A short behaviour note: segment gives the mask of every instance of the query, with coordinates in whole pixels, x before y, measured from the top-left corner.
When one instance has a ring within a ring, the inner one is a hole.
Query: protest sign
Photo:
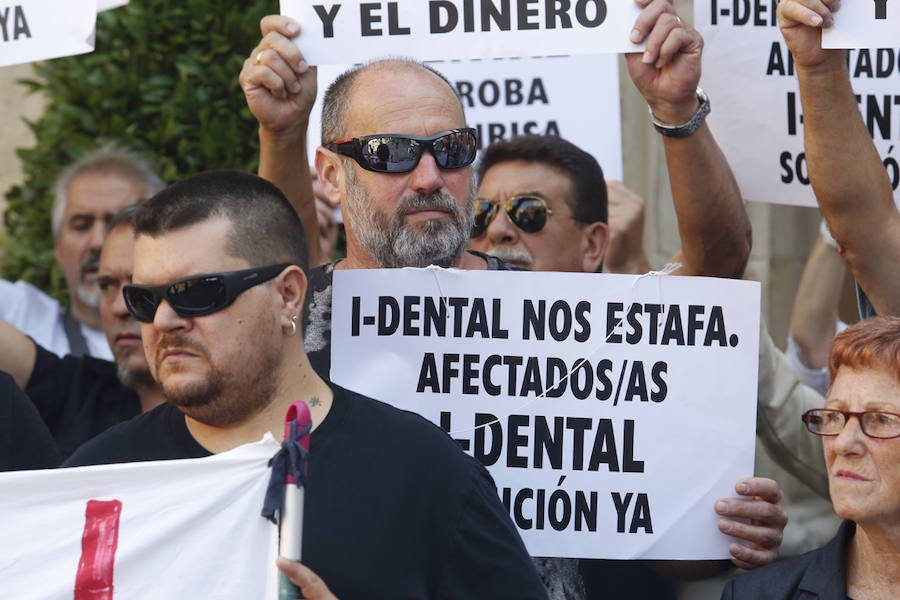
[[[0,0],[0,66],[5,66],[85,53],[93,51],[97,10],[97,0],[58,0],[51,2],[44,0],[17,0],[13,3]]]
[[[422,60],[441,60],[527,56],[542,56],[637,51],[641,48],[630,41],[629,37],[640,8],[632,1],[578,0],[567,2],[548,0],[400,0],[389,2],[371,2],[359,0],[313,3],[306,0],[280,0],[281,14],[292,17],[301,24],[301,34],[295,40],[310,64],[353,64],[388,55],[410,56]]]
[[[695,3],[695,24],[705,40],[702,87],[709,93],[712,107],[708,122],[735,173],[745,199],[793,205],[815,206],[804,149],[802,108],[794,66],[777,24],[775,0],[711,0]],[[850,72],[862,115],[892,181],[896,201],[900,202],[900,162],[900,52],[892,47],[875,50],[863,49],[849,51]],[[838,22],[859,3],[847,3],[835,16]],[[864,2],[868,10],[872,2]]]
[[[558,135],[574,143],[597,159],[607,178],[622,179],[622,158],[618,63],[616,55],[452,61],[437,61],[430,64],[448,78],[458,91],[465,110],[468,125],[475,128],[481,149],[497,141],[525,134],[541,134]],[[313,162],[316,148],[320,143],[321,115],[321,92],[310,115],[308,143],[308,159]],[[324,90],[348,65],[319,67],[318,78],[320,92]],[[359,135],[377,132],[354,132]]]
[[[269,435],[260,442],[207,458],[111,465],[47,471],[0,473],[0,576],[4,598],[73,598],[77,600],[123,598],[215,598],[219,599],[277,598],[277,527],[260,516],[270,471],[267,462],[281,446]]]
[[[874,0],[870,2],[848,2],[835,16],[835,26],[823,30],[822,43],[823,48],[877,48],[895,45],[900,37],[900,4],[895,0],[893,6],[889,6],[888,0]]]
[[[334,271],[331,380],[342,386],[424,416],[445,429],[492,472],[501,497],[532,555],[595,558],[714,559],[727,557],[729,538],[718,532],[713,505],[717,498],[732,496],[736,480],[753,473],[760,298],[759,283],[720,279],[557,273],[463,271],[426,269]]]
[[[98,5],[97,9],[99,13],[100,12],[111,9],[120,7],[128,4],[128,0],[98,0]]]

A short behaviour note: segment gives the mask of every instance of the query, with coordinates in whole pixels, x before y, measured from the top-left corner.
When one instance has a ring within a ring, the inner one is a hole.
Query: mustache
[[[189,339],[185,336],[177,333],[166,333],[161,335],[157,344],[155,356],[155,361],[158,365],[162,358],[162,354],[168,349],[173,348],[185,350],[203,357],[209,356],[205,347]]]
[[[448,210],[454,217],[458,217],[459,212],[459,208],[456,202],[452,196],[439,192],[435,192],[430,194],[419,194],[402,199],[396,210],[397,214],[400,215],[422,208],[431,207]]]
[[[527,250],[513,247],[503,246],[497,246],[486,253],[508,262],[513,262],[527,265],[531,265],[534,260],[532,256]]]
[[[96,270],[99,269],[100,259],[100,253],[91,253],[82,259],[79,264],[79,273],[82,278],[88,269]]]

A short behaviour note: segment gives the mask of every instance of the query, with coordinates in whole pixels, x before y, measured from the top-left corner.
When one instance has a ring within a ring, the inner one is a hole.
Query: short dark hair
[[[136,204],[125,207],[121,209],[116,213],[112,217],[107,225],[106,231],[108,233],[121,226],[127,226],[130,228],[134,229],[134,217],[140,204],[145,201],[143,199]]]
[[[350,94],[358,76],[366,71],[387,67],[419,69],[434,75],[446,84],[459,103],[463,116],[465,112],[457,90],[449,80],[440,72],[427,64],[405,57],[391,57],[378,59],[352,67],[338,76],[329,86],[323,97],[322,104],[321,131],[321,143],[326,144],[348,136],[349,132],[343,131],[346,124]]]
[[[271,183],[252,174],[231,170],[215,170],[197,174],[175,183],[137,206],[133,220],[135,235],[155,237],[220,216],[228,219],[231,225],[226,247],[229,255],[246,260],[252,268],[281,263],[295,264],[308,274],[309,264],[307,240],[300,219],[281,191]]]
[[[602,169],[595,158],[572,143],[558,136],[548,135],[526,135],[494,143],[484,151],[478,169],[478,178],[480,182],[489,168],[497,164],[516,160],[541,163],[560,169],[569,175],[571,182],[571,193],[568,201],[573,218],[579,223],[586,224],[597,222],[608,223],[608,207],[607,188]]]

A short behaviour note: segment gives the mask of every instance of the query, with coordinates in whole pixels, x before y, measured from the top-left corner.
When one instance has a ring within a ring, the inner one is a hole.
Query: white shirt
[[[63,320],[64,311],[58,302],[34,286],[21,280],[14,283],[0,279],[0,316],[34,340],[37,344],[58,355],[63,356],[70,353],[70,345],[64,329]],[[80,323],[81,330],[87,343],[89,355],[112,361],[113,357],[103,331]]]

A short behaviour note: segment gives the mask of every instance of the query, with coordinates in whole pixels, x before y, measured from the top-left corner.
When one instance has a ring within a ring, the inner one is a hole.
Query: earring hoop
[[[298,318],[297,315],[295,315],[291,317],[291,332],[289,333],[289,337],[292,337],[296,336],[297,332],[297,327],[296,322]]]

